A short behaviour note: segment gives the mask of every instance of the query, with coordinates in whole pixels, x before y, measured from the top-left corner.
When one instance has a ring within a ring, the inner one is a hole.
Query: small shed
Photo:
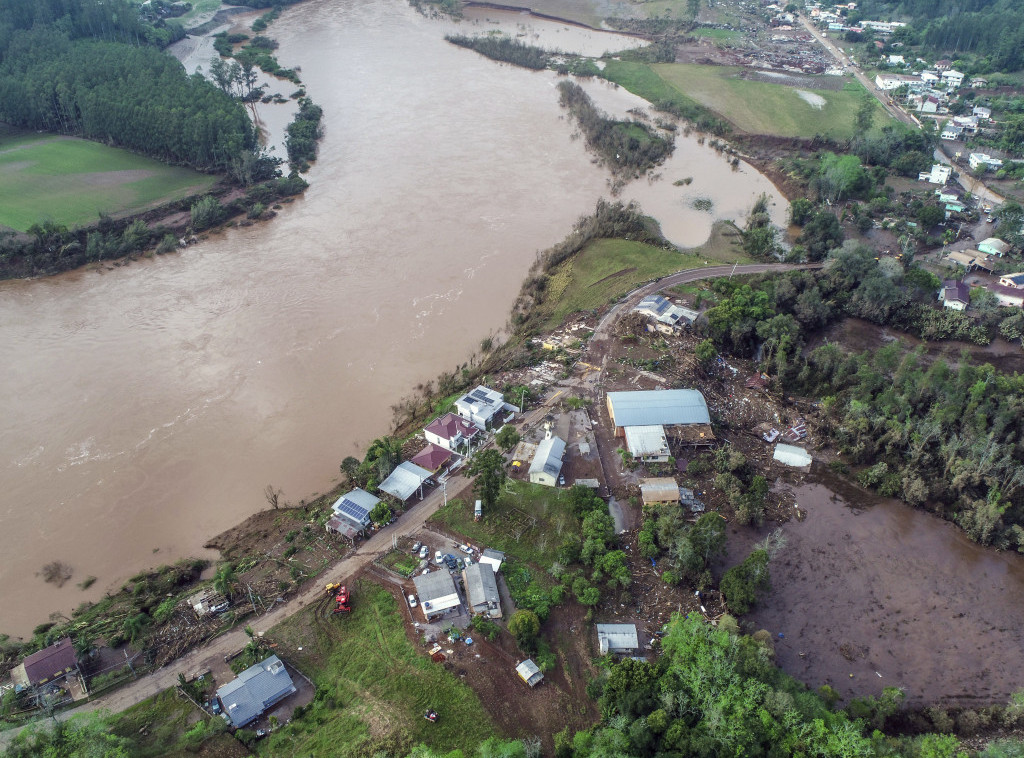
[[[646,505],[672,503],[678,503],[680,499],[680,487],[673,477],[659,477],[640,480],[640,488],[643,504]]]
[[[804,448],[781,443],[776,445],[773,457],[774,460],[789,466],[799,468],[806,468],[811,466],[812,458]]]
[[[527,659],[516,666],[516,672],[522,680],[528,684],[531,688],[534,687],[543,680],[543,675],[537,665],[531,659]]]
[[[625,437],[628,451],[637,460],[653,462],[667,462],[671,454],[663,425],[625,426]]]
[[[602,655],[609,654],[633,655],[639,647],[637,628],[635,624],[596,624],[600,652]]]
[[[211,587],[206,587],[190,597],[188,603],[193,610],[197,618],[201,619],[207,616],[223,612],[229,607],[229,602],[223,595]]]
[[[483,550],[480,558],[478,562],[483,563],[490,564],[496,574],[500,570],[501,566],[505,560],[505,554],[502,552],[488,548]]]

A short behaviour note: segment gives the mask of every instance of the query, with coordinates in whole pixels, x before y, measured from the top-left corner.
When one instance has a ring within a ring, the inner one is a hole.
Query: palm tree
[[[225,597],[230,599],[236,581],[236,577],[234,567],[232,563],[228,562],[221,565],[217,571],[213,583],[214,589]]]

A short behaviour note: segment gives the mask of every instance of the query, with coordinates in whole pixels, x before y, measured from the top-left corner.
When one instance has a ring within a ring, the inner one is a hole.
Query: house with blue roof
[[[275,654],[240,673],[236,679],[218,689],[216,695],[222,705],[224,717],[232,727],[239,728],[246,726],[275,705],[297,690],[282,661]]]

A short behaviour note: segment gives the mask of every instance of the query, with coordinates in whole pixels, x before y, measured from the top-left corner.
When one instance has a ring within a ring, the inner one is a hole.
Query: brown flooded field
[[[773,590],[748,620],[775,637],[776,659],[785,671],[814,688],[828,683],[844,697],[880,693],[885,685],[904,688],[909,706],[930,703],[961,705],[1003,702],[1024,684],[1024,557],[983,548],[972,542],[955,526],[893,500],[880,498],[844,482],[817,467],[805,481],[778,485],[791,493],[808,518],[782,525],[788,543],[770,564]],[[737,562],[773,525],[754,533],[746,530],[730,534],[730,562]]]

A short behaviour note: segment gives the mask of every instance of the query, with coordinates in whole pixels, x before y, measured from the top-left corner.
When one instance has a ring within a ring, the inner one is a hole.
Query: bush
[[[199,231],[207,229],[213,226],[221,220],[221,208],[218,200],[214,197],[209,195],[205,195],[195,202],[191,207],[191,225],[194,231]]]
[[[770,577],[768,567],[769,558],[766,550],[754,550],[742,563],[729,569],[723,576],[720,585],[720,590],[725,597],[731,611],[739,615],[747,613],[770,588]]]

